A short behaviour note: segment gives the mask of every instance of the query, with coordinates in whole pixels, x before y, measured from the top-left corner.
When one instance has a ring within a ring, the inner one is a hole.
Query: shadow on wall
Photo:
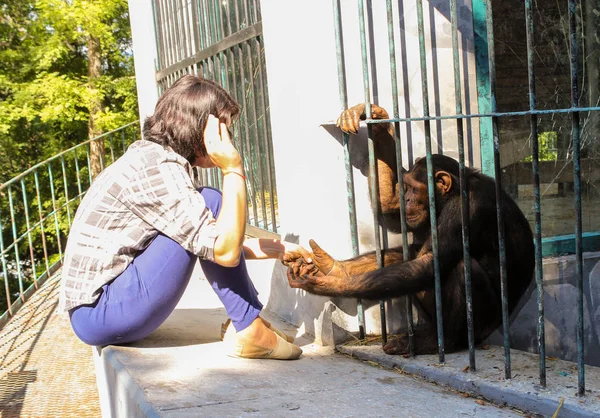
[[[544,282],[544,302],[546,345],[546,356],[577,362],[577,291],[575,270],[576,265],[574,256],[563,256],[545,259],[543,264]],[[583,311],[585,364],[600,367],[600,253],[584,253],[583,279],[584,295],[584,307]],[[537,292],[533,281],[529,298],[525,298],[520,302],[521,310],[511,318],[511,348],[538,353],[537,330],[538,307],[537,302]],[[503,345],[501,329],[488,338],[488,342],[492,344]]]

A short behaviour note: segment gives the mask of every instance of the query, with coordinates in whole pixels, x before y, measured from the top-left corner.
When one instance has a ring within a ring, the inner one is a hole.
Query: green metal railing
[[[112,131],[81,143],[37,164],[0,186],[0,313],[0,328],[2,328],[30,296],[61,266],[67,234],[78,205],[92,181],[90,145],[93,141],[104,141],[104,154],[100,160],[101,168],[113,162],[124,153],[128,145],[139,137],[139,120]]]

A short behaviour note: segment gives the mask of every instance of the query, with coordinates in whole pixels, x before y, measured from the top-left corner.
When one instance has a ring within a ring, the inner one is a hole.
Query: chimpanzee
[[[435,308],[433,255],[431,237],[426,161],[423,157],[416,161],[413,167],[403,175],[404,182],[407,226],[413,237],[410,247],[411,261],[403,261],[402,248],[383,250],[384,268],[378,269],[374,252],[343,261],[334,260],[312,240],[313,260],[309,263],[302,259],[283,260],[288,266],[288,281],[291,288],[300,288],[317,295],[352,297],[368,299],[387,299],[405,295],[414,295],[426,314],[424,327],[415,329],[415,354],[437,353],[437,334]],[[446,353],[468,347],[461,218],[461,200],[459,188],[459,164],[455,159],[441,155],[432,155],[433,162],[442,302],[444,340]],[[466,180],[469,192],[470,244],[474,328],[475,344],[482,343],[502,322],[501,295],[495,188],[494,180],[473,169],[466,168]],[[502,191],[507,273],[508,306],[511,313],[532,280],[535,260],[532,232],[526,218],[513,200]],[[399,205],[397,172],[395,168],[395,150],[393,146],[393,128],[390,123],[373,124],[373,132],[378,168],[380,194],[379,201],[383,223],[390,229],[399,230]],[[365,104],[360,104],[342,113],[337,125],[345,132],[356,133],[361,119],[365,119]],[[405,334],[388,341],[383,348],[387,354],[403,354],[408,352],[408,339]],[[388,119],[385,109],[372,104],[373,119]]]

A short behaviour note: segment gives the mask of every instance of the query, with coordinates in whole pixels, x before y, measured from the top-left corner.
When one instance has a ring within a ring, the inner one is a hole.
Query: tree
[[[90,136],[118,127],[137,118],[137,106],[127,0],[7,0],[0,7],[0,149],[0,182],[5,181],[32,165]]]

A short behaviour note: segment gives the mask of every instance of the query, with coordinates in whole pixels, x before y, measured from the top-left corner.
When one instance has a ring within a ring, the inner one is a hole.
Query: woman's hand
[[[247,238],[244,243],[244,253],[247,259],[261,259],[274,258],[278,259],[287,265],[287,263],[301,259],[303,259],[307,262],[311,262],[311,255],[306,249],[299,245],[277,239],[257,238]]]
[[[216,117],[211,114],[208,118],[204,133],[204,144],[207,152],[207,156],[210,162],[225,172],[233,171],[243,175],[243,168],[240,155],[232,143],[226,124],[220,122]]]

